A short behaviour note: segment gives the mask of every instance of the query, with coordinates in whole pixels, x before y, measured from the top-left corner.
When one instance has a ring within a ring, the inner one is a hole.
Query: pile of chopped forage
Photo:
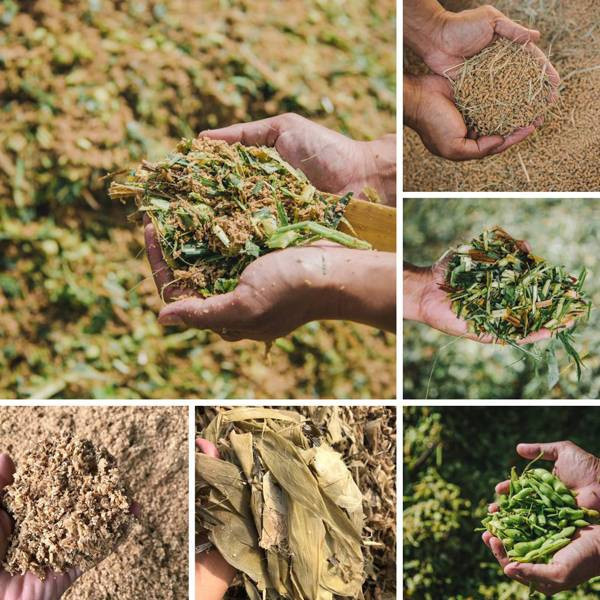
[[[547,112],[550,102],[552,90],[548,76],[538,60],[521,44],[501,38],[461,65],[458,73],[452,79],[455,102],[469,129],[473,129],[481,135],[501,135],[506,136],[518,128],[530,125]]]
[[[247,265],[260,256],[273,250],[307,244],[317,239],[325,238],[350,247],[368,249],[369,244],[336,230],[351,195],[341,197],[320,192],[308,181],[304,174],[287,163],[274,148],[247,146],[202,138],[181,141],[175,153],[156,163],[143,162],[134,174],[124,183],[112,182],[109,193],[111,198],[125,200],[133,197],[141,211],[148,215],[157,231],[163,254],[176,279],[205,296],[231,291],[237,284],[240,274]]]
[[[3,507],[14,519],[14,530],[3,566],[10,574],[22,574],[31,571],[44,581],[48,571],[64,572],[73,567],[89,569],[108,556],[124,537],[132,520],[129,496],[113,457],[103,448],[96,448],[89,440],[80,440],[63,434],[56,440],[47,440],[37,444],[17,465],[13,483],[5,488],[5,494],[2,500]]]

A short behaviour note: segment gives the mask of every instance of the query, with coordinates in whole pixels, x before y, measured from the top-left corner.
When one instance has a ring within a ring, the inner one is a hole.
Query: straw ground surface
[[[560,102],[551,109],[557,115],[547,115],[544,125],[524,142],[499,155],[461,164],[435,157],[425,149],[417,135],[408,128],[404,128],[404,189],[408,191],[597,191],[600,187],[600,164],[597,159],[600,146],[600,103],[597,98],[600,85],[600,4],[594,0],[573,0],[569,2],[558,0],[529,0],[523,3],[512,0],[500,0],[493,4],[511,18],[542,32],[541,49],[549,55],[562,80]],[[410,72],[426,72],[425,68],[415,56],[407,52],[405,58],[405,68]],[[477,6],[481,3],[467,0],[444,3],[453,11]]]

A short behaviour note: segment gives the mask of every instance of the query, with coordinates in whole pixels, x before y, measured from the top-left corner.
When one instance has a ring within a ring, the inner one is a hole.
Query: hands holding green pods
[[[500,499],[489,506],[489,514],[484,521],[486,530],[482,538],[508,576],[524,584],[530,584],[538,591],[550,595],[576,586],[600,573],[600,526],[596,524],[600,517],[600,459],[586,452],[570,441],[543,444],[519,444],[516,452],[525,459],[541,458],[555,462],[553,473],[541,468],[526,469],[519,478],[514,469],[509,480],[500,483],[495,487]]]

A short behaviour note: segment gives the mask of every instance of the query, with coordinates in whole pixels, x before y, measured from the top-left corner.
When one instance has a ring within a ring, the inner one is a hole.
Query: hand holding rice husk
[[[545,64],[525,45],[514,42],[505,38],[500,38],[460,65],[457,73],[451,77],[456,105],[463,116],[468,128],[483,136],[490,135],[499,135],[506,136],[518,129],[537,123],[546,115],[553,100],[555,92]]]

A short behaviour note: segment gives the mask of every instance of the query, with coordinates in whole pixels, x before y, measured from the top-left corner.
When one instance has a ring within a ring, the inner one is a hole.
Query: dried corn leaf
[[[201,498],[201,523],[219,550],[233,534],[238,537],[223,557],[245,574],[244,582],[249,597],[254,598],[263,591],[266,598],[284,597],[293,600],[331,600],[333,595],[360,598],[364,576],[361,534],[363,516],[361,495],[341,457],[321,439],[322,431],[295,412],[255,408],[220,411],[201,434],[216,443],[223,460],[214,459],[197,462],[198,477],[211,486],[210,493]],[[230,465],[220,477],[213,472],[206,475],[202,468],[213,469],[223,463]],[[239,546],[239,528],[245,528],[245,548],[243,553]],[[203,516],[206,512],[219,520],[219,525]],[[239,501],[247,502],[243,511]],[[226,482],[232,483],[228,491]]]

